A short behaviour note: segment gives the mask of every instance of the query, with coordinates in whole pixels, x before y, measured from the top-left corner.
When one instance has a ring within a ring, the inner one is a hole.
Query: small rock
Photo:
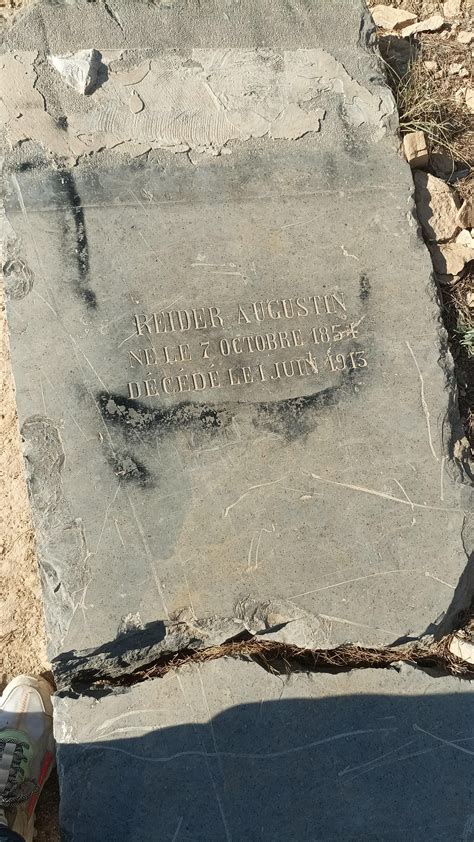
[[[420,32],[435,31],[441,29],[445,22],[443,16],[436,14],[424,20],[401,29],[400,33],[404,38]]]
[[[416,22],[417,18],[416,14],[411,13],[401,9],[390,6],[380,4],[373,7],[371,10],[372,17],[377,27],[386,30],[397,30],[403,27]]]
[[[443,12],[445,18],[453,18],[457,16],[461,13],[461,0],[447,0],[443,4]]]
[[[470,229],[474,228],[474,198],[470,198],[465,200],[463,204],[459,210],[456,217],[456,222],[460,228]]]
[[[462,64],[460,63],[453,63],[449,65],[448,71],[449,75],[455,75],[459,73],[462,69]]]
[[[465,97],[465,103],[468,109],[472,113],[474,113],[474,88],[471,87],[466,90]]]
[[[428,60],[423,62],[424,65],[426,69],[430,72],[434,72],[438,70],[438,65],[436,61]]]
[[[461,78],[467,78],[470,74],[467,68],[464,67],[463,66],[459,72],[460,79]]]
[[[418,168],[423,167],[428,163],[429,157],[425,136],[422,131],[417,131],[406,134],[403,138],[403,147],[406,159],[412,168]]]
[[[472,41],[474,38],[474,33],[466,31],[467,30],[462,30],[458,33],[457,38],[458,42],[462,44],[469,45]]]
[[[470,664],[474,664],[474,642],[460,637],[454,636],[451,641],[449,647],[450,650],[453,655]]]
[[[471,248],[462,244],[455,243],[441,244],[431,243],[429,246],[434,267],[436,271],[442,274],[453,275],[459,274],[467,263],[471,260],[473,256]]]
[[[98,72],[101,61],[101,53],[94,49],[90,49],[62,55],[50,56],[47,58],[52,65],[60,74],[66,83],[80,93],[85,94],[91,92],[97,80]]]
[[[417,212],[420,223],[427,238],[432,241],[438,242],[448,240],[455,236],[460,227],[457,218],[460,203],[454,191],[443,181],[428,173],[418,171],[414,174],[415,186],[415,195]],[[448,271],[449,275],[456,273]],[[437,271],[447,272],[441,269]]]
[[[129,106],[132,113],[138,113],[142,111],[144,107],[144,103],[142,99],[136,91],[132,90],[129,100]]]
[[[446,178],[453,174],[454,170],[454,161],[449,155],[441,153],[432,153],[430,156],[430,163],[434,170],[436,175],[442,178]]]
[[[472,236],[470,230],[464,229],[456,236],[456,243],[461,244],[459,245],[464,245],[474,250],[474,240]]]

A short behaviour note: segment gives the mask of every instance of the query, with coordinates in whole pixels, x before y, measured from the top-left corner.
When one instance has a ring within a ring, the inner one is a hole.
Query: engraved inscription
[[[344,291],[338,290],[328,294],[302,295],[271,300],[237,303],[231,313],[219,306],[191,307],[148,313],[133,313],[132,318],[134,333],[124,341],[132,340],[137,343],[128,349],[128,366],[131,370],[127,384],[128,396],[135,399],[219,389],[225,386],[244,388],[248,385],[297,378],[319,378],[323,375],[337,375],[344,371],[361,370],[368,366],[367,352],[360,347],[360,330],[363,319],[355,320],[348,316]],[[207,330],[206,339],[198,333]]]

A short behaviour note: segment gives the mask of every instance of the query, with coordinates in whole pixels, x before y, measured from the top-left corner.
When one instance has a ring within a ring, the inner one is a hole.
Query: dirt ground
[[[0,303],[0,551],[0,593],[2,597],[0,604],[0,691],[11,678],[20,673],[41,674],[49,669],[46,648],[39,578],[35,555],[34,539],[29,510],[11,372],[2,297]],[[58,798],[57,779],[55,774],[48,783],[38,809],[36,842],[59,842],[58,823]],[[442,10],[442,3],[432,0],[391,0],[391,5],[414,11],[420,19]],[[437,49],[445,56],[450,42],[440,33],[426,36],[427,57],[431,58]],[[0,0],[0,23],[6,23],[19,7],[33,0]],[[463,6],[464,16],[463,29],[467,23],[468,1],[464,0]],[[381,0],[369,0],[370,6]],[[460,48],[453,42],[453,51]],[[453,93],[456,79],[452,79]]]
[[[0,690],[13,676],[23,673],[38,675],[49,670],[47,655],[40,586],[21,450],[21,443],[15,406],[15,398],[9,358],[9,351],[2,295],[0,309],[0,442],[0,592],[2,596],[0,604]],[[59,842],[58,821],[58,793],[57,776],[53,774],[43,794],[38,811],[36,842]]]

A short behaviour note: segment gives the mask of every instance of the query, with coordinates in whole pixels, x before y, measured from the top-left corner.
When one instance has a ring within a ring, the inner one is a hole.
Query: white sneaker
[[[26,676],[18,676],[7,685],[0,699],[0,816],[3,810],[10,828],[18,833],[28,842],[33,839],[34,825],[34,811],[41,791],[54,765],[53,710],[51,697],[53,690],[47,681]]]

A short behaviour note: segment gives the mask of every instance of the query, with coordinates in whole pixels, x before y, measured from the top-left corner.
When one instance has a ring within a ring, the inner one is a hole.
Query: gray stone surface
[[[273,676],[255,664],[224,659],[190,667],[102,699],[56,700],[56,735],[59,742],[59,768],[63,783],[61,814],[64,839],[74,842],[98,842],[104,838],[143,842],[166,839],[214,842],[286,842],[291,839],[300,842],[448,842],[472,840],[473,729],[470,684],[454,678],[435,678],[407,665],[400,670],[361,670],[339,675]]]
[[[194,42],[185,33],[171,53],[168,39],[183,9],[136,5],[136,21],[123,31],[100,5],[91,12],[102,17],[94,47],[101,48],[104,69],[100,86],[86,98],[70,88],[47,60],[46,53],[63,54],[88,46],[74,24],[80,3],[54,10],[55,33],[48,22],[38,43],[45,53],[32,53],[32,34],[52,18],[48,5],[39,5],[8,36],[3,59],[4,89],[7,141],[7,258],[5,270],[13,367],[44,586],[51,654],[103,645],[125,627],[171,620],[185,610],[190,617],[242,619],[245,605],[257,606],[271,619],[298,621],[298,641],[325,647],[349,640],[379,645],[432,630],[450,607],[450,618],[470,600],[466,534],[467,492],[451,455],[458,425],[448,356],[427,255],[412,218],[412,174],[396,150],[392,102],[371,47],[370,21],[358,2],[346,2],[336,23],[329,6],[296,4],[296,30],[307,19],[304,37],[293,33],[291,7],[280,3],[263,36],[260,22],[267,3],[223,9],[202,3],[196,11]],[[136,34],[151,13],[155,22],[137,48],[123,53],[124,40],[134,48]],[[229,39],[227,15],[238,17],[237,32]],[[129,157],[151,150],[148,160]],[[214,22],[203,32],[208,13]]]
[[[347,640],[382,645],[448,628],[472,597],[472,529],[467,488],[453,454],[459,425],[449,356],[427,255],[413,218],[412,175],[398,153],[393,100],[382,78],[369,14],[358,0],[330,3],[202,0],[154,4],[144,1],[38,3],[5,36],[0,63],[5,159],[4,267],[12,357],[52,657],[62,692],[80,677],[78,695],[55,698],[63,835],[68,842],[177,840],[422,841],[471,840],[473,823],[468,796],[471,730],[465,683],[408,668],[283,678],[240,660],[189,666],[121,692],[86,688],[96,673],[123,674],[171,652],[213,646],[247,631],[301,646],[330,647]],[[94,81],[84,95],[70,86],[50,58],[96,49]]]

